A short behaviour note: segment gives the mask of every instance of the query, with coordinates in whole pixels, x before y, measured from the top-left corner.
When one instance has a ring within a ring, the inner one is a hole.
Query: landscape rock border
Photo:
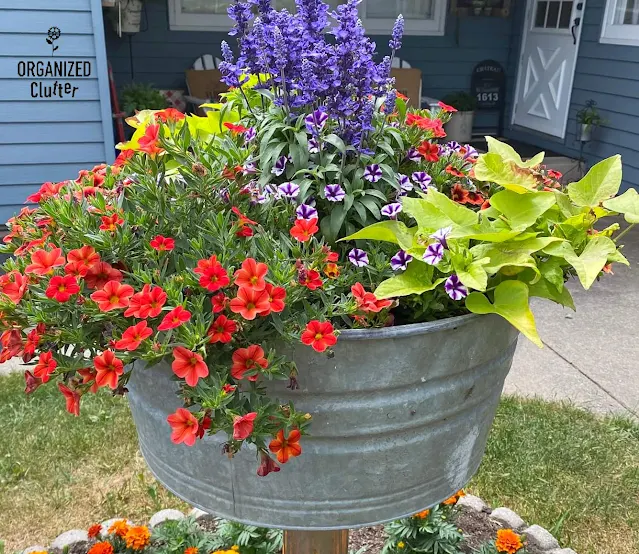
[[[488,515],[492,521],[504,528],[510,528],[526,536],[527,541],[534,545],[545,554],[577,554],[574,550],[567,548],[561,548],[556,538],[547,529],[535,524],[527,526],[525,521],[513,511],[505,507],[500,507],[492,509],[479,497],[468,494],[459,499],[457,505],[471,512],[480,512]],[[59,552],[66,547],[70,548],[75,545],[87,542],[87,532],[82,530],[72,530],[61,534],[54,540],[48,548],[33,546],[23,550],[20,554],[29,554],[36,550],[46,550],[50,552]],[[150,518],[149,527],[154,527],[167,521],[184,519],[185,515],[180,511],[172,509],[165,509],[156,513]],[[187,515],[197,520],[208,516],[207,512],[194,508]],[[127,518],[113,518],[102,523],[103,530],[108,528],[115,521]]]

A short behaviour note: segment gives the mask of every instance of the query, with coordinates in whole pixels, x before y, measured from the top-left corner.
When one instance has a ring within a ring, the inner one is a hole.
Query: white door
[[[513,124],[551,135],[563,138],[565,134],[583,18],[585,0],[528,0],[512,120]]]

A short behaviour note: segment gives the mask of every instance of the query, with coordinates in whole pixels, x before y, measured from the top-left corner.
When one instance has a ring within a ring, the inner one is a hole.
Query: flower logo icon
[[[54,43],[57,39],[59,39],[61,35],[61,30],[57,27],[54,26],[48,29],[47,35],[46,42],[52,46],[52,56],[59,46],[55,46]]]

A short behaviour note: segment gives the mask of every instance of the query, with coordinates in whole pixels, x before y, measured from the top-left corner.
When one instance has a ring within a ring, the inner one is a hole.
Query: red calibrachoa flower
[[[39,379],[44,383],[48,382],[52,373],[54,372],[57,366],[57,361],[53,357],[52,352],[49,351],[40,353],[38,362],[35,366],[33,372],[35,377]]]
[[[452,106],[449,105],[439,100],[438,105],[444,112],[451,113],[457,112],[458,110]]]
[[[240,314],[245,320],[253,320],[259,315],[270,310],[269,297],[268,293],[264,290],[258,291],[243,288],[239,288],[237,297],[231,300],[229,305],[232,312]]]
[[[277,313],[281,313],[285,308],[286,290],[282,287],[277,287],[267,282],[265,289],[264,289],[268,296],[269,309],[259,313],[260,316],[265,316],[272,312]]]
[[[317,217],[308,220],[302,219],[297,219],[293,227],[291,228],[290,233],[292,237],[301,242],[308,242],[319,230]]]
[[[97,372],[95,368],[91,367],[87,367],[81,369],[77,371],[82,378],[82,383],[85,384],[91,383],[89,390],[90,392],[95,393],[99,390],[99,386],[96,380],[97,376]]]
[[[254,422],[257,416],[257,412],[252,412],[242,416],[236,416],[233,421],[233,436],[234,440],[244,440],[249,437],[252,433],[254,428]]]
[[[37,275],[46,275],[52,273],[56,267],[64,265],[65,261],[61,248],[55,248],[50,251],[40,250],[33,253],[31,257],[31,264],[25,268],[25,273],[33,273]]]
[[[334,333],[333,325],[329,322],[321,322],[317,320],[312,320],[307,325],[305,330],[300,337],[303,344],[310,346],[317,352],[325,352],[329,347],[334,346],[337,342],[337,338]]]
[[[58,388],[60,392],[64,395],[66,403],[66,410],[71,414],[76,416],[80,416],[80,403],[81,395],[75,390],[68,387],[62,383],[58,383]]]
[[[0,345],[2,345],[2,349],[0,351],[0,364],[14,357],[21,355],[23,350],[23,345],[21,333],[18,329],[11,329],[3,332],[0,336]]]
[[[230,130],[233,134],[242,134],[246,133],[249,129],[241,125],[237,125],[229,122],[225,122],[223,126]]]
[[[109,264],[105,262],[98,262],[89,269],[84,278],[87,286],[93,289],[101,289],[110,281],[122,281],[122,273],[118,270],[114,268]]]
[[[210,416],[207,411],[203,417],[201,421],[197,422],[199,423],[198,427],[197,438],[202,439],[204,436],[206,431],[210,429],[212,424],[212,420]],[[186,554],[186,550],[185,553]]]
[[[107,350],[100,355],[95,357],[93,361],[96,372],[95,380],[98,387],[102,387],[107,386],[114,390],[118,387],[118,377],[124,373],[124,366],[122,360],[118,359],[113,351]]]
[[[263,263],[258,263],[254,258],[247,258],[242,264],[241,269],[237,270],[234,275],[234,284],[241,288],[257,291],[261,291],[265,289],[266,285],[264,278],[268,271],[268,266]]]
[[[18,304],[24,295],[28,285],[28,281],[26,277],[19,272],[15,270],[0,276],[0,295],[5,295],[13,304]]]
[[[208,259],[198,261],[197,267],[194,269],[194,273],[200,275],[199,285],[211,292],[214,292],[230,284],[230,279],[226,271],[215,255]]]
[[[131,149],[122,150],[117,157],[113,165],[118,168],[123,166],[135,155],[135,151]]]
[[[25,394],[29,394],[33,392],[41,385],[43,381],[39,378],[35,377],[29,370],[25,370],[24,376],[25,378]]]
[[[220,313],[225,310],[231,300],[223,294],[225,293],[219,293],[213,296],[211,300],[212,308],[213,313]]]
[[[162,321],[158,327],[158,331],[164,331],[176,328],[180,326],[191,318],[191,312],[185,309],[181,304],[166,314]]]
[[[466,176],[465,173],[459,170],[450,164],[445,168],[446,173],[447,173],[452,176],[459,178],[463,178]]]
[[[280,430],[277,434],[276,438],[269,443],[269,450],[277,455],[278,461],[283,464],[288,462],[291,457],[296,457],[301,455],[302,449],[299,443],[301,436],[299,429],[293,429],[286,438],[284,435],[284,430]]]
[[[233,364],[231,370],[231,374],[233,378],[239,380],[243,379],[246,373],[256,371],[260,368],[265,369],[268,367],[268,361],[264,355],[264,350],[258,345],[252,345],[247,348],[240,348],[235,351],[232,356]],[[258,375],[256,374],[248,377],[248,381],[257,381]]]
[[[64,270],[66,274],[72,276],[76,278],[84,278],[88,274],[89,268],[82,264],[78,262],[70,262],[65,265]]]
[[[174,108],[170,107],[155,113],[156,119],[164,123],[174,123],[181,120],[185,119],[185,114]]]
[[[173,349],[174,360],[172,364],[172,370],[177,376],[184,379],[189,386],[195,387],[199,379],[209,376],[209,370],[201,355],[191,351],[184,347],[179,346]]]
[[[72,295],[77,294],[80,290],[80,288],[75,277],[70,275],[63,276],[56,276],[52,277],[44,294],[49,298],[62,303],[69,301]]]
[[[117,281],[110,281],[105,284],[103,289],[95,292],[90,295],[91,299],[98,304],[99,310],[103,312],[125,308],[129,305],[129,301],[135,290],[129,285],[121,283]]]
[[[140,346],[141,342],[153,334],[153,330],[148,327],[146,320],[144,320],[135,325],[131,326],[123,332],[122,339],[115,343],[115,349],[134,351]]]
[[[361,283],[357,283],[351,287],[351,291],[357,303],[358,308],[360,311],[377,313],[392,305],[393,301],[388,299],[383,300],[377,299],[374,293],[366,291]]]
[[[431,162],[437,162],[439,159],[439,147],[436,143],[431,143],[428,141],[424,141],[418,148],[418,153],[424,157],[426,161]]]
[[[173,443],[178,444],[183,443],[188,446],[192,446],[195,444],[197,436],[199,423],[196,417],[189,411],[184,408],[178,408],[174,414],[168,415],[167,420],[172,429],[171,439]]]
[[[161,235],[157,235],[154,239],[150,241],[150,246],[154,249],[160,252],[171,251],[175,248],[175,239],[165,237]]]
[[[67,256],[68,262],[77,264],[78,267],[83,267],[88,270],[96,264],[100,262],[100,256],[93,247],[85,245],[79,249],[70,250]]]
[[[225,316],[221,315],[213,322],[208,332],[209,340],[210,343],[229,343],[232,339],[232,334],[236,332],[238,328],[237,323],[233,320],[229,319]]]
[[[299,276],[299,283],[304,286],[311,290],[315,290],[323,286],[323,282],[320,275],[318,271],[314,270],[306,270]]]
[[[237,386],[236,385],[232,385],[227,383],[228,384],[223,385],[222,390],[225,394],[230,394],[234,392],[237,388]]]
[[[279,472],[281,468],[277,464],[266,452],[262,451],[260,453],[260,464],[257,471],[257,475],[261,477],[265,477],[272,472]]]
[[[164,151],[160,144],[159,138],[160,126],[157,124],[153,125],[149,125],[145,130],[145,134],[139,139],[139,150],[147,154],[152,157]]]
[[[25,203],[39,203],[50,198],[58,196],[61,190],[66,184],[65,182],[51,183],[53,182],[45,182],[40,188],[38,192],[28,196]]]
[[[152,287],[148,284],[145,284],[141,292],[134,294],[131,298],[127,309],[124,314],[127,317],[133,316],[137,318],[145,318],[149,317],[154,318],[160,315],[167,299],[167,293],[160,287]]]
[[[242,213],[236,206],[232,207],[232,211],[238,218],[237,224],[239,227],[236,232],[236,236],[245,238],[248,237],[253,236],[254,233],[251,227],[258,224],[257,222],[252,220]],[[241,166],[239,166],[241,170]]]
[[[23,362],[28,363],[35,355],[36,350],[39,344],[41,337],[38,329],[33,329],[27,334],[27,338],[24,344],[23,355]]]
[[[124,221],[117,212],[107,216],[101,216],[102,223],[99,228],[99,229],[104,231],[115,232],[118,226],[123,225]]]

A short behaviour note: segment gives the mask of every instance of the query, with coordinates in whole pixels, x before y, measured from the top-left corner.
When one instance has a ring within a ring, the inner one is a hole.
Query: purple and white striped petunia
[[[445,290],[451,299],[458,301],[468,296],[468,291],[466,287],[462,284],[457,275],[453,274],[446,281],[444,285]]]
[[[432,181],[432,177],[424,171],[413,172],[412,177],[413,181],[424,191],[428,191],[428,188]]]
[[[300,191],[300,187],[296,184],[292,182],[288,182],[282,184],[278,186],[278,191],[284,196],[292,199],[298,196]]]
[[[281,156],[276,162],[274,167],[272,169],[271,173],[272,173],[277,176],[280,176],[285,172],[287,163],[288,163],[289,159],[287,156]]]
[[[465,151],[464,155],[464,159],[473,159],[478,157],[478,152],[475,148],[470,145],[466,144],[463,148]]]
[[[345,192],[342,187],[338,184],[329,184],[331,185],[326,185],[325,189],[325,195],[327,200],[333,202],[339,202],[345,199]]]
[[[317,109],[312,113],[305,118],[305,122],[306,126],[308,132],[312,134],[317,134],[323,130],[329,118],[328,114],[321,109]]]
[[[398,174],[398,181],[400,186],[403,191],[410,191],[414,188],[408,176],[403,174]]]
[[[318,213],[317,209],[309,205],[305,204],[301,204],[296,210],[296,214],[298,219],[309,220],[318,217]]]
[[[250,127],[246,132],[244,135],[245,141],[247,144],[253,141],[257,136],[257,132],[255,128],[256,127]]]
[[[435,266],[439,264],[443,258],[444,254],[444,248],[442,244],[437,242],[431,244],[427,247],[425,252],[423,256],[423,259],[427,264]]]
[[[250,174],[254,174],[257,173],[257,169],[255,163],[249,160],[247,160],[244,165],[243,167],[243,171],[246,175]]]
[[[406,158],[410,161],[414,162],[418,163],[422,160],[422,156],[421,155],[416,148],[412,147],[408,150]]]
[[[401,250],[391,258],[391,268],[395,271],[406,270],[409,262],[413,261],[413,257],[402,250]]]
[[[365,251],[357,248],[354,248],[349,252],[348,257],[349,261],[354,265],[358,267],[366,267],[369,263],[368,255]]]
[[[364,179],[370,182],[375,183],[381,179],[383,174],[381,169],[378,164],[372,164],[367,166],[365,170],[363,175]]]
[[[318,154],[320,151],[320,145],[318,140],[314,137],[313,137],[308,140],[308,150],[310,154]]]
[[[447,240],[452,230],[452,226],[441,228],[434,233],[429,237],[438,241],[444,248],[448,248]]]
[[[402,210],[402,206],[400,202],[391,203],[386,205],[381,208],[381,214],[394,220]]]
[[[458,142],[454,141],[450,141],[445,144],[445,145],[449,150],[456,151],[460,151],[458,150],[462,147],[461,146]]]

